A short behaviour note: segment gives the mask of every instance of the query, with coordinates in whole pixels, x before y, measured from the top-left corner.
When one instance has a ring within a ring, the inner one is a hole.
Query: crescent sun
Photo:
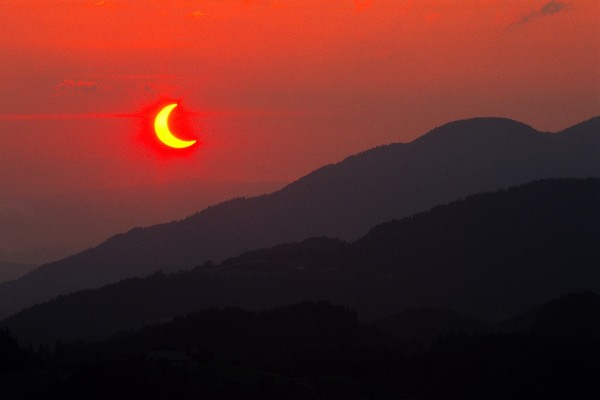
[[[161,110],[157,115],[154,122],[154,126],[156,134],[159,140],[169,147],[180,149],[189,147],[196,143],[196,140],[183,140],[176,137],[170,130],[168,124],[168,119],[171,112],[178,105],[175,103],[168,105]]]

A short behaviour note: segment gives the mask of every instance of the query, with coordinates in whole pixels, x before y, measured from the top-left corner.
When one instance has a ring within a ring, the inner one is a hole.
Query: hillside
[[[378,318],[414,307],[446,308],[489,322],[496,321],[568,292],[600,289],[600,209],[600,179],[568,180],[540,181],[500,191],[477,195],[410,217],[377,226],[361,239],[349,244],[332,239],[318,238],[243,254],[216,265],[206,264],[191,271],[172,274],[155,274],[147,278],[129,279],[100,289],[83,291],[32,307],[4,320],[0,325],[8,327],[21,339],[32,342],[77,339],[100,339],[120,330],[134,328],[213,306],[239,306],[258,310],[308,300],[327,300],[357,309],[362,319]]]
[[[217,261],[244,251],[317,236],[325,236],[354,241],[374,225],[396,218],[401,218],[468,195],[551,177],[600,177],[600,116],[556,134],[541,133],[528,126],[515,121],[497,118],[481,118],[454,122],[437,128],[411,143],[382,146],[348,158],[340,163],[323,167],[274,193],[258,197],[232,200],[206,209],[183,220],[144,228],[137,228],[115,236],[100,245],[56,262],[44,265],[18,280],[0,285],[0,318],[36,303],[77,290],[97,287],[129,277],[146,276],[160,269],[172,271],[191,267],[209,260]]]
[[[35,268],[35,265],[26,264],[20,263],[4,262],[0,261],[0,282],[8,281],[19,278]]]
[[[481,332],[483,324],[448,310],[417,309],[383,319],[375,326],[358,319],[355,310],[325,302],[305,302],[258,312],[237,308],[209,308],[164,322],[120,333],[100,342],[59,342],[52,348],[42,347],[36,352],[29,346],[19,346],[18,341],[5,329],[0,329],[0,347],[3,351],[0,361],[0,392],[4,398],[111,398],[305,399],[479,399],[586,398],[598,389],[597,361],[600,356],[600,296],[592,292],[570,293],[540,305],[536,319],[538,327],[530,332],[513,333]],[[430,344],[415,347],[415,339]]]

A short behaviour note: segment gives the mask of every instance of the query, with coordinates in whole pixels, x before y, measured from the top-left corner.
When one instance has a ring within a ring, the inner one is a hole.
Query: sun
[[[172,103],[162,108],[155,118],[154,123],[154,129],[158,139],[167,146],[176,149],[183,149],[194,145],[198,141],[194,140],[183,140],[175,136],[171,131],[168,124],[169,114],[179,105],[176,103]]]
[[[181,99],[163,97],[145,106],[135,115],[139,116],[137,133],[134,137],[137,147],[144,150],[144,152],[162,160],[178,160],[196,157],[198,151],[203,143],[199,138],[199,121],[196,119],[201,113],[188,110]]]

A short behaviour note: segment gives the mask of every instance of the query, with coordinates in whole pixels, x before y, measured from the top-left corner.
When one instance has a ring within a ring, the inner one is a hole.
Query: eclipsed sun
[[[176,149],[182,149],[187,148],[195,144],[197,140],[183,140],[174,135],[171,131],[168,124],[169,115],[178,104],[177,103],[173,103],[162,108],[155,118],[154,123],[154,129],[157,137],[161,142],[170,147]]]

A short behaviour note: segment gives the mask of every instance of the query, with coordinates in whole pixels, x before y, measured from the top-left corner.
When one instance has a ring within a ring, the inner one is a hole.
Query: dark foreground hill
[[[374,326],[359,320],[354,310],[324,302],[305,302],[256,313],[238,308],[206,309],[165,322],[118,334],[104,341],[94,343],[60,342],[51,348],[41,347],[38,352],[20,346],[7,330],[0,329],[0,394],[1,398],[120,399],[297,399],[538,399],[587,398],[598,390],[597,363],[600,356],[600,296],[591,292],[569,294],[540,305],[536,320],[536,328],[529,332],[513,333],[476,332],[482,324],[447,310],[415,310],[386,319],[394,326],[393,332],[422,332],[415,339],[429,341],[431,345],[408,351],[402,335],[393,337],[385,332],[386,326]]]
[[[306,300],[327,300],[355,308],[363,318],[375,318],[417,307],[449,308],[461,313],[488,321],[495,321],[571,291],[600,290],[600,179],[540,181],[501,191],[473,196],[411,217],[377,226],[362,238],[351,244],[332,239],[318,238],[246,253],[217,265],[207,264],[192,271],[130,279],[95,290],[82,291],[32,307],[2,321],[1,325],[8,327],[21,339],[34,342],[78,339],[100,339],[120,330],[133,328],[212,306],[239,306],[252,309],[264,309]]]
[[[374,225],[396,218],[401,218],[468,195],[524,183],[538,179],[564,177],[600,177],[600,116],[555,134],[541,133],[519,122],[497,118],[482,118],[453,122],[435,129],[411,143],[382,146],[348,158],[337,164],[325,166],[272,194],[254,198],[232,200],[207,209],[183,220],[131,231],[113,237],[96,247],[56,262],[42,266],[21,279],[0,285],[0,318],[57,295],[100,286],[129,277],[148,275],[160,269],[172,271],[193,266],[208,260],[218,260],[249,250],[316,236],[327,236],[353,241]]]
[[[407,310],[397,314],[389,315],[375,322],[378,329],[391,335],[404,344],[406,348],[411,350],[428,348],[432,341],[441,336],[451,333],[460,333],[473,334],[490,332],[491,328],[486,324],[476,319],[465,316],[451,310],[422,307]]]

